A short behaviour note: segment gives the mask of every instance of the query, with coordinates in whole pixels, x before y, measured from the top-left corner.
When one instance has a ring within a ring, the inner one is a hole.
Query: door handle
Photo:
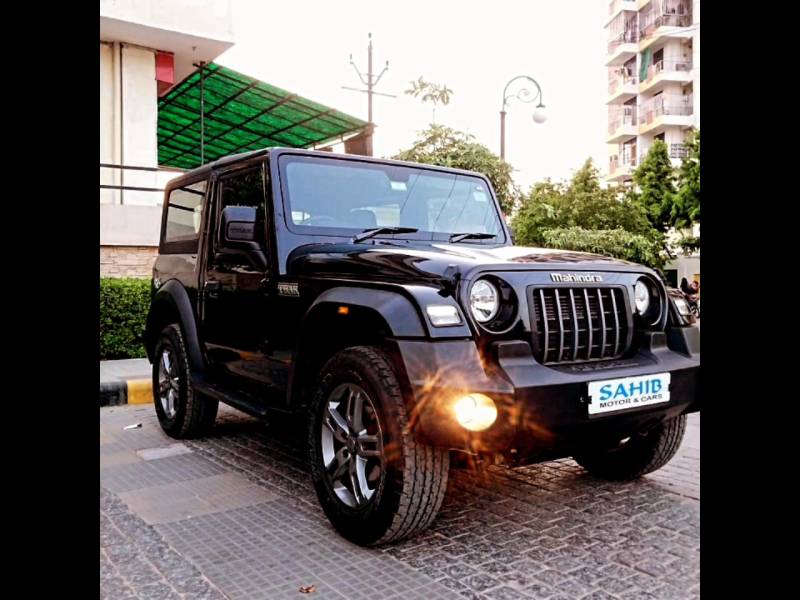
[[[220,282],[215,280],[207,280],[204,285],[205,296],[208,298],[219,298]]]

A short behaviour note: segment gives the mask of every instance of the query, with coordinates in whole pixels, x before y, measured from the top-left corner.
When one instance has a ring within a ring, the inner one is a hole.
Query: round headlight
[[[500,306],[500,302],[499,293],[496,287],[484,279],[475,282],[470,291],[470,308],[473,315],[476,320],[481,323],[486,323],[492,320],[496,316]]]
[[[639,315],[645,315],[650,305],[651,293],[648,285],[641,279],[636,282],[634,289],[634,299],[636,310]]]

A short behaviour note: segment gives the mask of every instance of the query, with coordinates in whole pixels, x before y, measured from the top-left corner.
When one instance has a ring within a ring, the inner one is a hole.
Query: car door
[[[285,389],[286,366],[268,355],[274,321],[270,317],[270,308],[274,301],[271,292],[272,271],[268,214],[267,171],[263,161],[218,175],[214,185],[213,217],[209,227],[204,277],[201,283],[202,297],[202,309],[201,316],[205,348],[214,380],[269,402],[274,396],[281,397],[281,390]],[[256,212],[255,240],[261,249],[260,258],[248,253],[231,254],[225,252],[225,237],[222,231],[224,210],[229,207],[252,207]]]

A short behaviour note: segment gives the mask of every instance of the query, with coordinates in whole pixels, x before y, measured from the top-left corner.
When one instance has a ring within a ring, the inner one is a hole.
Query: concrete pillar
[[[122,69],[122,147],[121,152],[124,165],[133,166],[157,167],[157,82],[155,76],[155,50],[123,44],[121,55]],[[154,172],[126,170],[123,175],[126,186],[145,187],[156,187],[157,178]],[[153,206],[162,200],[156,192],[132,191],[124,191],[124,204]]]
[[[100,42],[100,98],[99,102],[100,122],[100,140],[99,163],[114,164],[116,134],[115,136],[115,88],[113,84],[114,74],[114,53],[115,49],[113,45]],[[115,184],[116,175],[114,169],[99,168],[100,184],[111,185]],[[118,202],[118,193],[114,190],[100,189],[100,202],[105,204]]]

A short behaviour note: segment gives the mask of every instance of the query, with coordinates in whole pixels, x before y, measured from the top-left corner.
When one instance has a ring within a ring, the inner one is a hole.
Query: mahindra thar
[[[451,463],[505,463],[513,466],[571,456],[593,476],[624,481],[654,471],[671,460],[684,434],[687,413],[699,411],[700,331],[652,270],[629,262],[577,252],[514,246],[489,180],[477,173],[412,163],[294,149],[272,148],[224,158],[181,175],[166,188],[158,257],[153,268],[153,294],[144,337],[152,372],[155,411],[165,432],[176,439],[200,435],[214,423],[219,401],[263,419],[275,411],[302,416],[307,422],[307,445],[311,475],[322,508],[338,532],[358,544],[373,545],[403,539],[430,525],[442,503]]]

